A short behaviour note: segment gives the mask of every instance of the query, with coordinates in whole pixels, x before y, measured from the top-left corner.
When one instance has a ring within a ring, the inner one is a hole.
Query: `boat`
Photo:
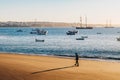
[[[116,41],[120,41],[120,37],[116,38],[118,40]]]
[[[35,42],[45,42],[45,40],[43,40],[35,39]]]
[[[72,30],[65,33],[68,35],[74,35],[78,33],[78,31],[74,30]]]
[[[31,34],[37,34],[37,32],[36,31],[32,31],[32,32],[29,33]]]
[[[18,32],[24,32],[20,29],[18,30],[16,31]]]
[[[41,35],[47,35],[48,31],[47,31],[43,29],[37,29],[39,28],[36,29],[31,31],[30,34],[34,34]]]
[[[32,29],[32,31],[36,31],[40,29],[38,28],[34,28],[36,29]]]
[[[93,29],[93,27],[76,27],[76,29]]]
[[[41,29],[43,30],[37,30],[37,35],[45,35],[49,32],[48,31]]]
[[[93,29],[93,27],[88,27],[87,22],[87,16],[86,18],[85,22],[86,20],[86,27],[83,27],[82,24],[82,17],[80,17],[80,27],[76,27],[76,29]]]
[[[101,32],[97,32],[97,34],[103,34]]]
[[[111,24],[111,19],[108,24],[108,20],[106,20],[106,26],[103,28],[114,28]]]
[[[88,38],[88,36],[80,36],[83,38]]]
[[[84,40],[86,38],[81,37],[80,38],[76,38],[76,40]]]
[[[106,28],[115,28],[111,26],[112,27],[103,27]]]
[[[37,34],[37,31],[40,29],[36,28],[35,29],[31,29],[33,30],[29,33],[32,34]]]

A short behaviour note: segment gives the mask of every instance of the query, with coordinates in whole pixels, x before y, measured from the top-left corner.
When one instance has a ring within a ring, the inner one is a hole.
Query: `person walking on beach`
[[[77,53],[75,53],[75,59],[76,61],[75,66],[78,67],[79,65],[79,61],[78,63],[79,57]]]

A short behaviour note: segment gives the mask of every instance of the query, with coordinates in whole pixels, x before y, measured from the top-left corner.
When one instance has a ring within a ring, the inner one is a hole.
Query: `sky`
[[[120,0],[0,0],[0,21],[41,21],[58,22],[62,22],[75,23],[80,21],[80,15],[82,18],[84,24],[85,18],[87,16],[88,23],[97,24],[105,24],[107,20],[109,22],[110,20],[112,24],[119,24],[120,22]]]

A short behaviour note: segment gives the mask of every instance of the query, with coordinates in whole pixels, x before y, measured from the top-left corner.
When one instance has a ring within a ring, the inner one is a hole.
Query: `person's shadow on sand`
[[[68,66],[57,68],[50,69],[41,71],[39,71],[31,73],[32,74],[36,74],[45,72],[58,70],[63,69],[75,67],[73,64],[72,66]]]

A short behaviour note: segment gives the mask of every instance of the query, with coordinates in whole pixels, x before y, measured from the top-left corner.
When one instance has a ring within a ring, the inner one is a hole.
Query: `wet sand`
[[[73,66],[74,62],[75,62],[74,59],[70,58],[64,58],[48,56],[39,56],[23,55],[13,54],[9,54],[3,53],[5,54],[0,53],[0,80],[120,80],[120,64],[119,62],[105,61],[86,60],[79,60],[80,66],[78,67]]]

